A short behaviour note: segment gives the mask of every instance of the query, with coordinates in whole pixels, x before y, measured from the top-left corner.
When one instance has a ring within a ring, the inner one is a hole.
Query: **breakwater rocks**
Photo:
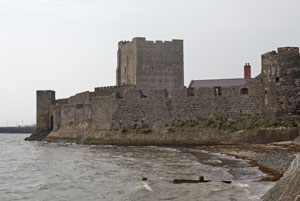
[[[32,135],[24,139],[27,141],[41,141],[47,137],[51,131],[52,130],[46,129],[33,129],[32,134]]]
[[[261,171],[267,174],[267,176],[261,180],[266,181],[278,181],[283,175],[287,170],[289,166],[294,159],[296,154],[300,153],[300,145],[295,144],[291,141],[286,141],[284,142],[276,142],[264,144],[249,144],[249,143],[230,145],[216,145],[210,146],[206,145],[195,147],[195,149],[206,150],[211,152],[220,153],[233,156],[239,158],[249,160],[250,164],[254,166],[258,166]]]
[[[281,179],[277,182],[275,186],[266,193],[262,198],[263,201],[271,201],[269,200],[278,201],[299,201],[300,199],[300,186],[299,188],[300,180],[300,154],[296,154],[296,156],[289,168]]]

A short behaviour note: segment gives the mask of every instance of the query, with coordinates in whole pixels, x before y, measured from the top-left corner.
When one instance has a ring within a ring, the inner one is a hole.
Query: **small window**
[[[214,89],[214,93],[217,97],[218,96],[222,95],[222,88],[220,87],[215,87]]]
[[[169,97],[169,94],[167,89],[164,89],[164,97]]]
[[[241,88],[240,91],[240,95],[248,95],[249,91],[248,92],[248,88]]]
[[[278,83],[280,81],[279,77],[276,77],[276,83]]]
[[[187,96],[194,96],[194,88],[188,88],[187,91]]]
[[[116,98],[118,99],[122,99],[123,98],[120,93],[121,92],[116,92]]]
[[[140,98],[147,98],[147,96],[143,94],[142,90],[139,90],[140,96]]]
[[[84,107],[83,104],[77,104],[76,107],[78,109],[80,109]]]

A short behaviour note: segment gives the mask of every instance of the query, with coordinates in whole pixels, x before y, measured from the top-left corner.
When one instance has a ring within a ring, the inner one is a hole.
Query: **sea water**
[[[264,175],[255,167],[251,167],[247,161],[223,155],[199,150],[195,156],[187,149],[181,149],[158,147],[139,147],[89,146],[72,144],[54,143],[30,142],[22,140],[29,135],[11,134],[0,134],[0,201],[93,201],[97,200],[110,201],[154,201],[158,200],[191,201],[219,200],[226,201],[257,200],[275,184],[268,182],[258,182]],[[174,184],[173,179],[198,179],[201,175],[212,182],[193,184]],[[223,180],[231,180],[231,184],[222,183]],[[146,181],[141,180],[146,177]]]

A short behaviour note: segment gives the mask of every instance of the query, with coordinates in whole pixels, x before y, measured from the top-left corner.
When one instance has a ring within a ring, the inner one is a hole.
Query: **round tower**
[[[36,102],[37,106],[36,115],[36,128],[42,130],[52,130],[53,128],[53,111],[55,104],[55,91],[47,90],[41,90],[36,92]]]
[[[277,116],[281,115],[290,114],[296,114],[300,112],[300,56],[298,47],[283,47],[278,49],[278,51],[273,51],[262,55],[262,70],[261,74],[263,79],[264,95],[265,112],[268,114],[272,114]]]

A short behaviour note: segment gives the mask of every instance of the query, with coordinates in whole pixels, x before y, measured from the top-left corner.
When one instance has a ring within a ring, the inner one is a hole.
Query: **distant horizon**
[[[95,87],[115,85],[115,75],[117,63],[117,50],[119,41],[130,41],[135,37],[144,37],[148,40],[161,40],[184,39],[184,69],[185,87],[191,80],[210,79],[243,78],[243,64],[250,63],[252,67],[252,77],[257,76],[261,70],[261,54],[275,50],[279,47],[299,47],[300,24],[299,1],[295,0],[282,1],[278,0],[249,1],[229,0],[220,2],[216,0],[167,0],[163,1],[127,0],[96,1],[70,0],[61,1],[57,0],[30,0],[26,1],[18,0],[1,0],[0,5],[0,24],[1,28],[0,37],[0,72],[2,76],[0,80],[1,103],[0,108],[0,126],[8,126],[35,124],[36,90],[55,90],[57,99],[66,98],[80,92],[87,91],[93,91]]]

